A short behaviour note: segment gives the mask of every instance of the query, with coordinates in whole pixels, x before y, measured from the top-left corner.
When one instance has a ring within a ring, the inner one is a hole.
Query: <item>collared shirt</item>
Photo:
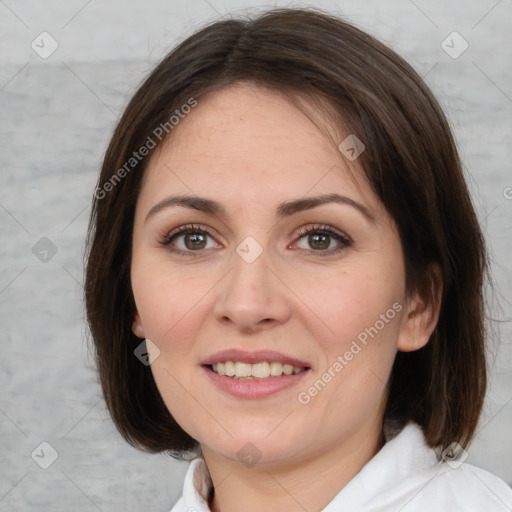
[[[512,489],[500,478],[482,469],[464,462],[465,452],[456,458],[439,461],[435,451],[426,444],[421,427],[409,422],[398,435],[386,441],[381,450],[340,491],[322,512],[496,512],[512,512]],[[190,464],[184,482],[182,496],[170,512],[209,512],[208,497],[212,483],[206,464],[202,458],[195,458]]]

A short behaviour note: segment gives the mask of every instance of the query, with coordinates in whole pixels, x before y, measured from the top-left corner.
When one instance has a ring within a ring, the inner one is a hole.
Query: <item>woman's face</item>
[[[390,216],[372,191],[355,160],[348,160],[304,114],[273,92],[241,83],[205,97],[174,129],[168,141],[152,155],[136,207],[131,276],[137,311],[134,323],[135,332],[153,342],[160,352],[150,367],[167,408],[183,429],[202,444],[204,450],[234,461],[269,463],[292,462],[334,451],[354,438],[357,432],[375,432],[382,418],[386,385],[397,349],[408,350],[412,342],[404,328],[406,316],[404,260],[400,240]]]

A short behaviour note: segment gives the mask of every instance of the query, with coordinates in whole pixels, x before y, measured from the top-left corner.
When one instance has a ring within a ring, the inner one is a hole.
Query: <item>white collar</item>
[[[465,463],[460,466],[460,470],[455,471],[459,466],[439,461],[435,451],[427,445],[421,427],[414,423],[409,423],[398,434],[388,428],[384,430],[386,442],[381,449],[335,497],[321,512],[378,512],[402,510],[402,512],[435,510],[439,512],[458,510],[509,510],[509,508],[497,508],[505,503],[512,508],[512,490],[499,478],[481,469]],[[212,483],[205,461],[201,458],[192,459],[185,478],[182,497],[171,512],[209,512],[208,499]]]

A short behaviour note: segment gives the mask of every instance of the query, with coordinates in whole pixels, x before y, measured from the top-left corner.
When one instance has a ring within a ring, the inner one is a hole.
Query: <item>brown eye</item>
[[[302,229],[299,234],[299,241],[295,244],[300,250],[304,250],[314,255],[323,256],[334,254],[350,246],[351,242],[348,238],[328,226],[324,226],[320,227],[310,226]]]
[[[200,233],[191,233],[183,235],[184,244],[189,250],[201,249],[205,248],[207,235]]]
[[[200,252],[203,250],[213,248],[219,246],[213,239],[209,232],[193,225],[188,225],[186,226],[181,226],[168,234],[162,242],[162,245],[166,247],[173,252],[180,254],[190,254],[194,252]],[[210,243],[208,239],[213,240]]]
[[[331,240],[330,235],[319,233],[320,234],[308,235],[308,242],[311,248],[315,249],[324,250],[328,250]]]

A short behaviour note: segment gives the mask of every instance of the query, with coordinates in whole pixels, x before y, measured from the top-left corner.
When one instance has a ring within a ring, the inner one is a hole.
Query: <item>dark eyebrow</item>
[[[288,202],[280,203],[277,209],[278,216],[282,218],[322,205],[330,203],[334,203],[351,206],[356,209],[365,216],[367,220],[376,225],[376,217],[369,208],[350,198],[345,196],[332,193],[334,194],[327,194],[314,197],[308,197]]]
[[[329,203],[334,203],[351,206],[364,215],[367,220],[374,224],[376,223],[376,217],[369,208],[348,197],[337,194],[326,194],[321,196],[303,198],[287,202],[280,203],[277,208],[277,213],[278,217],[282,218]],[[171,196],[164,199],[152,207],[146,216],[146,221],[152,216],[162,210],[174,206],[180,206],[200,211],[220,217],[228,217],[225,208],[219,203],[210,199],[194,196],[181,195],[179,196]]]

